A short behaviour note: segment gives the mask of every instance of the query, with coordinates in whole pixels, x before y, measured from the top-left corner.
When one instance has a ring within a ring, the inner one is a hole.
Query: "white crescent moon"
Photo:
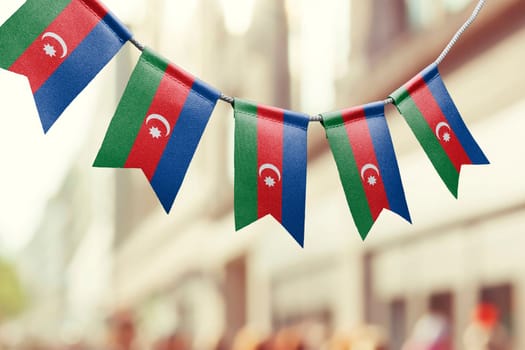
[[[68,48],[65,42],[62,37],[61,37],[57,34],[53,32],[47,32],[42,36],[42,40],[48,37],[50,37],[54,39],[61,45],[62,49],[62,54],[61,58],[63,58],[67,55],[68,51]]]
[[[259,169],[259,177],[261,177],[264,170],[271,170],[275,172],[278,177],[278,180],[281,181],[281,173],[278,168],[275,165],[267,163],[265,164],[263,164]]]
[[[439,140],[441,140],[440,131],[441,129],[445,127],[451,130],[451,129],[450,125],[445,122],[440,122],[436,127],[436,135]]]
[[[152,114],[148,116],[146,120],[146,124],[153,120],[157,120],[159,121],[165,126],[166,130],[166,137],[170,135],[171,129],[170,125],[167,119],[161,115],[157,114]]]
[[[361,172],[361,176],[364,181],[365,176],[365,172],[368,170],[373,170],[378,174],[376,175],[380,175],[379,169],[373,164],[366,164],[366,165],[362,167]]]

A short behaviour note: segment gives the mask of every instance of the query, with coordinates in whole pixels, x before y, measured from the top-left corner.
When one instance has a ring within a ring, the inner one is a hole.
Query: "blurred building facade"
[[[516,350],[524,346],[523,329],[523,270],[519,261],[520,251],[514,247],[521,241],[524,192],[514,186],[523,170],[521,166],[515,167],[512,130],[516,125],[513,118],[520,119],[524,112],[523,95],[524,78],[514,74],[524,51],[513,47],[523,40],[525,19],[523,15],[524,4],[518,0],[487,4],[485,12],[440,68],[455,100],[468,124],[485,149],[493,165],[482,170],[464,167],[460,188],[460,200],[455,202],[434,193],[442,186],[435,182],[425,182],[431,175],[425,158],[394,118],[390,119],[402,171],[406,174],[405,185],[415,225],[409,229],[391,226],[376,230],[373,238],[364,249],[362,264],[363,272],[364,320],[384,325],[389,331],[393,348],[398,348],[425,310],[436,310],[449,320],[456,346],[460,348],[465,329],[473,317],[473,309],[481,302],[494,304],[499,310],[502,323],[510,333]],[[370,36],[366,42],[368,50],[368,68],[360,71],[371,84],[357,91],[364,84],[350,85],[348,92],[358,93],[358,98],[373,99],[373,94],[383,90],[383,96],[411,77],[415,67],[422,68],[437,55],[471,8],[471,2],[409,2],[405,12],[399,11],[402,6],[390,4],[398,10],[388,9],[385,3],[376,0],[373,11],[380,18],[387,18],[381,10],[392,14],[381,25],[388,36]],[[518,89],[510,89],[502,82],[509,82]],[[505,135],[506,142],[496,135]]]
[[[78,334],[100,329],[106,316],[120,309],[134,309],[142,329],[141,339],[145,344],[176,329],[192,336],[195,348],[210,348],[222,336],[229,345],[240,328],[248,326],[264,335],[286,325],[313,324],[327,334],[371,322],[385,328],[392,349],[399,349],[421,315],[431,306],[444,314],[452,325],[454,340],[458,348],[474,307],[480,300],[497,304],[517,350],[525,347],[525,271],[520,259],[524,233],[525,188],[519,185],[525,171],[516,156],[525,145],[519,131],[525,124],[525,75],[519,74],[525,51],[525,4],[520,0],[503,0],[488,4],[480,18],[439,69],[466,121],[494,165],[487,167],[464,167],[457,202],[444,187],[400,115],[390,106],[387,112],[414,225],[384,212],[364,244],[354,227],[321,125],[310,126],[306,235],[306,248],[302,251],[279,225],[268,217],[240,232],[234,233],[233,212],[233,123],[230,107],[219,103],[169,217],[162,210],[142,173],[138,171],[97,169],[86,177],[73,170],[63,190],[51,201],[40,230],[21,258],[23,266],[49,266],[50,271],[44,282],[32,281],[40,293],[26,317],[46,307],[55,309],[53,321],[34,315],[32,326],[45,333],[51,323],[58,325],[52,332]],[[469,14],[475,2],[466,0],[417,0],[330,1],[330,6],[311,1],[254,0],[250,27],[242,36],[226,30],[234,13],[227,1],[204,0],[191,2],[149,1],[142,14],[128,21],[138,38],[186,69],[230,94],[268,104],[315,113],[381,100],[433,60]],[[89,164],[138,55],[131,47],[120,54],[115,65],[109,68],[114,94],[102,97],[104,121],[97,122],[75,169]],[[179,5],[187,12],[176,21],[168,18]],[[337,18],[337,25],[321,23],[319,19]],[[328,38],[323,31],[335,30],[336,34]]]

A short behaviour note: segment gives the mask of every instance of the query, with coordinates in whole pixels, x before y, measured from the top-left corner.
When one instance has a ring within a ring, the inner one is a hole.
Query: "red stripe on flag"
[[[81,0],[85,5],[100,18],[104,18],[109,11],[105,6],[98,1],[96,0]]]
[[[165,73],[171,76],[175,79],[175,83],[182,84],[190,88],[192,87],[195,79],[193,76],[182,69],[172,64],[168,65],[168,66]]]
[[[258,171],[258,217],[260,218],[270,214],[274,216],[277,221],[282,222],[282,195],[283,157],[284,111],[276,108],[259,106],[258,111],[257,133]]]
[[[103,17],[108,11],[99,5],[96,8],[96,12],[88,7],[82,0],[73,0],[57,17],[35,40],[28,48],[11,66],[8,70],[24,75],[28,77],[33,93],[37,91],[57,69],[71,54],[100,21],[99,17]]]
[[[183,85],[182,81],[176,80],[174,76],[181,77],[180,73],[173,67],[168,66],[167,70],[162,79],[149,109],[126,162],[124,168],[141,168],[144,172],[147,178],[151,181],[155,173],[158,164],[170,139],[184,105],[191,89],[193,78],[188,75],[186,78],[192,78],[191,82],[186,80]]]
[[[383,209],[390,209],[390,207],[381,172],[368,126],[364,109],[361,106],[350,110],[343,112],[343,118],[358,170],[360,174],[372,217],[374,221],[378,218]]]
[[[441,145],[450,159],[457,171],[460,172],[462,164],[472,164],[472,162],[461,144],[459,139],[449,124],[439,105],[435,99],[431,91],[421,75],[407,83],[407,90],[415,104],[422,114]]]

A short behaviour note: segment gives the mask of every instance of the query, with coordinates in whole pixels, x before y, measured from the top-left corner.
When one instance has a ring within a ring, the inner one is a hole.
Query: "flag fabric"
[[[101,4],[96,0],[27,0],[0,28],[0,67],[24,75],[28,78],[33,93],[44,131],[47,132],[67,107],[75,98],[131,37],[129,30]]]
[[[366,238],[369,232],[383,210],[388,209],[410,222],[411,220],[408,208],[390,133],[386,121],[383,102],[379,102],[332,113],[322,114],[323,122],[329,143],[337,165],[340,177],[353,218],[362,239]]]
[[[272,215],[293,237],[300,245],[304,246],[304,232],[307,152],[307,130],[309,122],[309,116],[281,109],[254,104],[237,98],[234,103],[235,115],[235,169],[234,202],[236,229],[239,230],[248,225],[267,215]]]
[[[468,129],[446,88],[439,73],[437,64],[432,64],[391,95],[397,108],[404,117],[433,164],[440,176],[454,196],[458,196],[459,175],[462,165],[477,164],[475,165],[489,164],[488,160]]]
[[[135,168],[142,169],[167,213],[170,211],[202,135],[218,100],[220,93],[146,48],[140,58],[135,68],[107,132],[101,148],[94,163],[94,167]]]

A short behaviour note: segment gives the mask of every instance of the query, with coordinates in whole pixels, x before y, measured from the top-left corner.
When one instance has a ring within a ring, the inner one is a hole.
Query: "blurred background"
[[[140,52],[128,43],[44,137],[26,78],[4,71],[0,71],[0,111],[3,123],[0,133],[0,349],[403,349],[525,349],[525,192],[524,179],[525,119],[525,2],[521,0],[489,1],[481,16],[440,67],[445,82],[471,130],[493,164],[485,167],[463,167],[459,201],[451,196],[400,115],[389,105],[387,113],[414,224],[410,225],[391,213],[384,212],[364,244],[355,229],[322,127],[317,122],[310,126],[306,234],[306,246],[303,251],[279,224],[268,217],[236,233],[233,220],[233,120],[230,106],[219,102],[170,215],[165,214],[141,171],[100,169],[90,167]],[[136,38],[225,93],[268,104],[315,114],[382,99],[434,60],[474,7],[472,0],[104,0],[105,4],[133,30]],[[0,22],[5,21],[24,1],[2,0]]]

